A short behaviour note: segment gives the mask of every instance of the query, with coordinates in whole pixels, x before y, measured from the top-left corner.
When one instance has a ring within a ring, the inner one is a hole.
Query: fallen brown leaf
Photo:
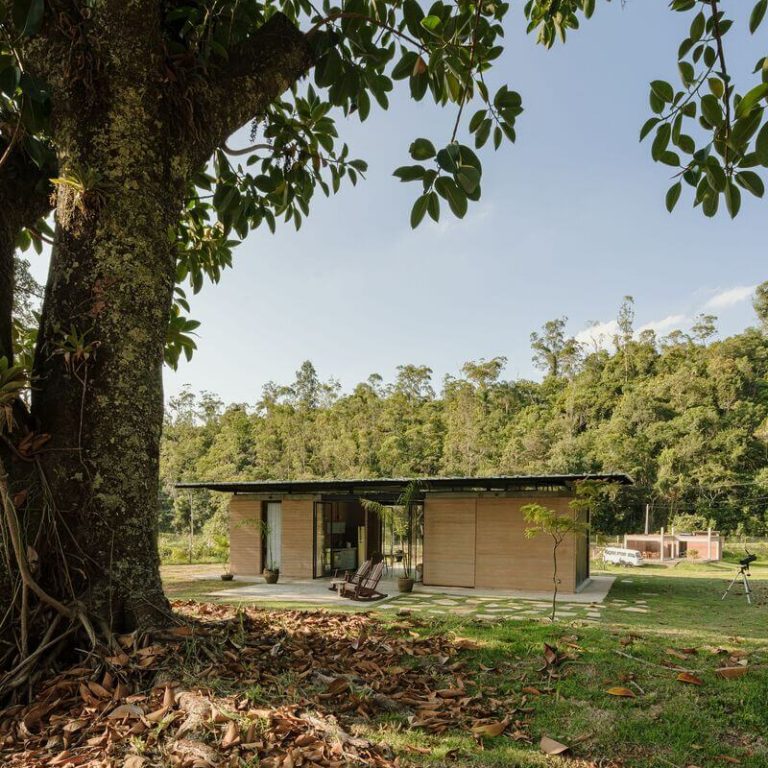
[[[636,698],[636,694],[630,689],[625,687],[618,686],[609,688],[606,692],[611,695],[617,697]]]
[[[539,745],[542,752],[547,755],[559,755],[569,750],[568,746],[546,736],[542,736]]]
[[[691,673],[687,672],[680,672],[676,679],[680,682],[699,686],[703,685],[703,681],[699,678]]]
[[[118,706],[108,714],[108,718],[113,719],[135,719],[141,717],[144,713],[142,708],[134,704],[124,704]]]
[[[240,742],[240,735],[237,723],[233,720],[230,720],[227,726],[220,746],[224,749],[228,749]]]
[[[477,736],[486,737],[496,737],[502,734],[509,724],[509,718],[505,718],[504,720],[485,724],[474,725],[471,729],[473,734]]]
[[[735,666],[733,667],[724,667],[716,669],[715,672],[719,677],[726,679],[733,679],[743,677],[748,672],[749,668],[748,666]]]

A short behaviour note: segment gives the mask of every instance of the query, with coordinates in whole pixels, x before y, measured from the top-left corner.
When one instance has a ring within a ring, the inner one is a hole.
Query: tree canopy
[[[207,279],[215,283],[232,263],[232,249],[252,231],[266,225],[273,232],[280,221],[300,227],[316,193],[333,194],[346,179],[355,185],[368,168],[338,136],[337,118],[354,117],[364,122],[376,108],[387,109],[391,90],[402,80],[412,98],[455,108],[444,137],[413,136],[409,161],[393,172],[415,194],[410,221],[415,227],[428,216],[437,221],[445,208],[460,218],[481,195],[482,165],[478,151],[515,141],[515,125],[524,108],[521,95],[505,84],[491,92],[486,77],[504,53],[504,24],[513,23],[510,3],[436,1],[427,8],[417,1],[349,0],[339,5],[308,0],[226,0],[214,3],[192,0],[170,3],[135,3],[161,15],[164,80],[180,122],[194,123],[226,98],[234,105],[200,155],[190,179],[182,215],[168,235],[176,251],[176,285],[166,341],[166,362],[173,367],[195,350],[194,332],[200,323],[189,318],[188,290],[197,293]],[[756,0],[751,13],[734,24],[721,0],[672,0],[670,12],[692,19],[678,50],[676,76],[650,82],[650,116],[640,130],[641,140],[651,136],[651,159],[670,167],[675,178],[665,197],[670,212],[688,186],[693,204],[710,217],[725,208],[732,217],[739,212],[742,192],[763,197],[762,169],[768,166],[768,125],[764,115],[768,86],[768,57],[757,60],[752,81],[736,84],[727,66],[727,47],[762,28],[767,0]],[[40,248],[54,234],[47,219],[54,191],[69,188],[82,200],[104,197],[99,171],[72,157],[58,158],[54,129],[57,56],[91,56],[86,35],[105,12],[95,0],[74,11],[40,0],[5,0],[0,7],[0,166],[15,192],[22,191],[26,202],[16,240],[20,248]],[[596,12],[597,0],[528,0],[523,9],[527,31],[546,47],[562,43]],[[242,89],[247,77],[277,75],[288,55],[298,56],[273,98],[265,101]],[[228,145],[229,134],[251,119],[251,143],[243,148]],[[74,36],[62,34],[63,18]]]

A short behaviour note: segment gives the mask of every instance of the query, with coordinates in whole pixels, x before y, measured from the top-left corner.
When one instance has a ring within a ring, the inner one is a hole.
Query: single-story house
[[[237,576],[257,576],[265,566],[279,568],[281,576],[298,579],[322,578],[354,568],[376,554],[400,560],[405,558],[425,585],[547,591],[552,586],[552,542],[548,535],[526,538],[522,507],[536,502],[566,514],[577,514],[570,508],[577,482],[589,479],[626,484],[632,480],[625,474],[563,474],[559,475],[481,477],[438,477],[418,479],[415,500],[399,525],[368,500],[384,506],[396,505],[410,478],[330,480],[178,483],[180,489],[204,489],[229,493],[230,569]],[[557,550],[561,592],[575,593],[589,581],[589,533],[570,536]]]
[[[624,534],[624,544],[626,548],[638,550],[648,559],[669,560],[681,558],[709,561],[721,561],[723,552],[724,538],[719,531],[708,530],[689,533],[676,532],[673,527],[668,533],[662,528],[660,533],[636,534]]]

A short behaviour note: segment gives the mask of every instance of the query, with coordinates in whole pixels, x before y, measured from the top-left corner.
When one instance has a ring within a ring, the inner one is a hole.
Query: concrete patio
[[[461,603],[477,601],[483,603],[525,601],[549,605],[551,601],[551,591],[535,591],[499,590],[416,585],[410,595],[402,595],[398,592],[396,578],[382,579],[378,589],[388,595],[384,600],[354,603],[341,598],[329,588],[330,579],[293,580],[284,578],[274,585],[266,584],[261,577],[236,577],[236,582],[243,582],[243,587],[231,587],[225,590],[210,592],[211,596],[258,602],[276,602],[326,605],[330,604],[355,605],[363,610],[377,607],[397,599],[410,601],[414,599],[431,602],[436,598],[460,598]],[[614,576],[593,576],[584,589],[577,594],[558,594],[558,603],[576,606],[589,606],[603,603],[614,581]]]

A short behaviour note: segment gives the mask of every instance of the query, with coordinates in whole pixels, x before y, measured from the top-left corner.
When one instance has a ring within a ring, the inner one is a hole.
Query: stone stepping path
[[[504,621],[530,621],[549,617],[551,610],[551,602],[540,599],[506,598],[502,596],[491,596],[457,595],[419,592],[397,595],[374,609],[389,612],[402,610],[406,611],[423,612],[432,616],[460,616],[490,623]],[[614,611],[627,614],[650,614],[653,609],[649,606],[648,598],[657,596],[652,592],[639,592],[637,599],[626,594],[620,598],[608,598],[605,603],[588,603],[558,602],[557,616],[566,621],[580,621],[599,623],[605,620],[606,614]],[[621,583],[632,583],[632,579],[619,579]]]
[[[434,616],[471,616],[483,622],[506,621],[522,621],[548,617],[551,610],[551,603],[540,600],[527,600],[520,598],[457,596],[434,593],[414,593],[395,596],[376,609],[384,611],[398,611],[403,610],[427,613]],[[558,603],[557,616],[567,620],[581,620],[591,622],[603,621],[605,605],[597,603],[567,603]],[[610,601],[610,606],[621,611],[640,613],[648,613],[649,609],[646,600],[617,599]]]

